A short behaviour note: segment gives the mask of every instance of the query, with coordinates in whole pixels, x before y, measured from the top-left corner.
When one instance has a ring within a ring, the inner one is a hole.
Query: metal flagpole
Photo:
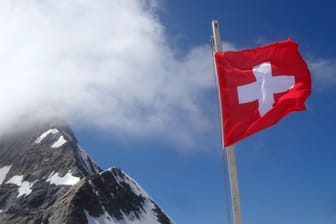
[[[234,224],[242,224],[241,212],[240,205],[240,199],[238,181],[236,163],[234,148],[234,144],[230,146],[226,147],[227,159],[229,175],[231,194],[232,210],[233,212]],[[219,28],[219,24],[217,20],[213,20],[212,23],[213,36],[214,44],[214,52],[222,51],[222,45],[221,41]],[[225,149],[224,146],[223,131],[222,112],[220,113],[221,123],[222,140],[223,150]],[[221,104],[220,97],[219,95],[220,111],[222,110]],[[217,85],[219,85],[218,82],[218,77],[217,79]],[[217,86],[218,90],[219,92],[219,86]],[[216,72],[217,74],[217,69]]]

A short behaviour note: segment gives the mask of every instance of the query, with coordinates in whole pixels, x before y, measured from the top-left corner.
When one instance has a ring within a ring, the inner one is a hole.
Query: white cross
[[[272,68],[270,62],[265,62],[260,64],[253,67],[253,73],[257,81],[255,82],[240,86],[237,87],[238,92],[239,104],[246,103],[258,100],[258,109],[261,116],[265,115],[269,111],[270,111],[274,103],[274,95],[272,94],[285,92],[293,87],[295,83],[295,77],[291,75],[276,76],[272,76]]]

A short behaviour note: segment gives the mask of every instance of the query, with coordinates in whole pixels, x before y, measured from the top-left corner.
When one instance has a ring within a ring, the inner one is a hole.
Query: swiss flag
[[[274,43],[253,49],[234,52],[230,51],[226,52],[216,52],[215,58],[218,80],[221,106],[222,120],[224,132],[224,146],[228,146],[278,122],[283,117],[289,113],[295,111],[305,110],[304,102],[311,93],[311,82],[310,73],[306,64],[298,51],[298,44],[289,39],[288,40]]]

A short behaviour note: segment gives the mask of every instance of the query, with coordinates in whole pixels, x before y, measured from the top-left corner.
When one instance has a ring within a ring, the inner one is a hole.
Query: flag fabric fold
[[[309,69],[298,51],[298,44],[289,39],[288,40],[274,43],[249,50],[220,52],[215,53],[215,60],[220,98],[224,146],[229,146],[261,130],[273,125],[289,113],[295,111],[305,110],[305,101],[311,93],[311,81]]]

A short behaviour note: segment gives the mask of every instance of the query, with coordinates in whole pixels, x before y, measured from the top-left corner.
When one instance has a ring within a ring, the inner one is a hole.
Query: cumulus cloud
[[[196,47],[183,57],[177,57],[166,39],[165,30],[157,14],[158,3],[154,0],[102,0],[98,1],[82,0],[44,0],[1,0],[0,5],[0,96],[0,132],[10,127],[13,121],[33,117],[46,118],[60,116],[78,125],[89,125],[123,135],[148,136],[156,134],[171,138],[181,143],[189,144],[195,137],[208,129],[211,116],[208,108],[203,100],[207,92],[214,89],[213,72],[210,47],[206,45]],[[229,43],[226,47],[232,47]]]

